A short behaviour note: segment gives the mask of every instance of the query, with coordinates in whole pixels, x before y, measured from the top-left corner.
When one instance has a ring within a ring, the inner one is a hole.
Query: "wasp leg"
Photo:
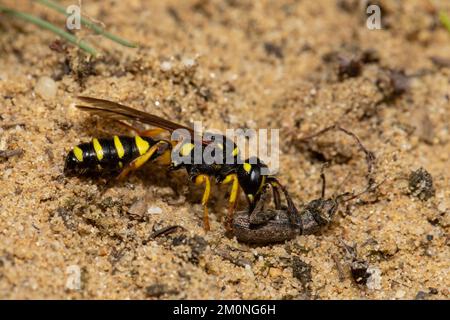
[[[202,204],[204,212],[203,215],[204,231],[209,231],[210,229],[207,204],[210,194],[210,188],[211,190],[210,180],[209,176],[202,174],[201,174],[195,177],[195,183],[196,185],[205,184],[205,190],[202,199]]]
[[[226,176],[222,183],[223,184],[232,183],[231,191],[230,193],[229,204],[228,213],[225,226],[228,231],[232,231],[232,224],[234,213],[236,208],[237,200],[239,193],[239,188],[240,190],[237,174],[233,173]]]
[[[167,141],[160,141],[154,145],[150,148],[142,155],[138,157],[132,161],[125,167],[117,178],[119,180],[121,180],[125,178],[131,171],[134,171],[138,169],[143,165],[157,152],[161,154],[165,153],[170,146]]]

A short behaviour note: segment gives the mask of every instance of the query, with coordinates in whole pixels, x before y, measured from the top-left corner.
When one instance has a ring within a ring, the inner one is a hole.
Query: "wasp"
[[[211,179],[221,184],[231,184],[228,213],[225,225],[228,231],[232,229],[232,223],[239,193],[242,188],[248,202],[250,212],[254,209],[267,185],[271,186],[274,196],[276,208],[281,209],[281,192],[290,198],[285,187],[281,185],[274,175],[263,174],[263,169],[268,168],[258,157],[252,157],[242,161],[239,149],[230,139],[221,135],[203,135],[186,126],[168,120],[112,101],[90,97],[80,96],[79,99],[85,103],[75,106],[79,109],[101,117],[117,121],[135,132],[135,136],[120,136],[116,135],[110,138],[93,138],[90,142],[78,144],[67,154],[65,162],[64,173],[69,176],[74,175],[117,174],[117,179],[124,179],[130,172],[140,169],[146,162],[152,162],[168,166],[168,170],[175,170],[184,169],[195,184],[204,186],[202,201],[203,211],[203,226],[206,231],[210,229],[207,206],[211,191]],[[210,163],[203,160],[195,163],[195,150],[204,150],[209,148],[215,151],[214,158],[219,160]],[[172,133],[181,130],[188,134],[181,140],[161,139],[157,137],[164,132]],[[155,128],[148,130],[142,131],[123,121],[134,121],[150,125]],[[182,158],[192,160],[181,162],[175,160],[174,154]],[[232,158],[231,163],[225,160]]]

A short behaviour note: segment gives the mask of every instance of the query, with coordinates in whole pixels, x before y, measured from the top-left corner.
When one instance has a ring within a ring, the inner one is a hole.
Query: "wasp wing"
[[[91,113],[92,114],[108,118],[114,120],[134,120],[170,131],[172,132],[178,129],[184,129],[189,131],[193,137],[194,133],[194,130],[188,127],[181,125],[152,114],[145,112],[114,102],[107,100],[83,96],[78,96],[79,99],[89,104],[89,106],[81,105],[76,105],[77,108]]]

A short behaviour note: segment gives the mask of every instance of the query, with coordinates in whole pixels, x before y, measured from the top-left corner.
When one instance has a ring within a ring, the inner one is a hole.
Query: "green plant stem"
[[[132,43],[110,33],[106,31],[102,28],[88,20],[82,17],[81,18],[81,23],[98,34],[100,34],[111,40],[116,42],[124,46],[131,47],[136,47],[136,45]],[[53,1],[49,0],[37,0],[35,1],[69,17],[69,15],[64,7],[57,3]]]
[[[96,56],[96,51],[85,42],[77,38],[73,35],[40,18],[27,13],[22,12],[9,8],[0,5],[0,11],[12,16],[19,18],[34,24],[40,27],[48,30],[60,36],[68,41],[73,43],[85,51],[89,53],[94,56]]]
[[[444,12],[442,10],[439,14],[439,18],[441,22],[448,31],[450,32],[450,19],[448,15]]]

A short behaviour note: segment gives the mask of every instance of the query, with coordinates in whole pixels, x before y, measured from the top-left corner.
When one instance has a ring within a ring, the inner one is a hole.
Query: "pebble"
[[[444,213],[446,212],[447,208],[447,206],[445,202],[441,202],[438,206],[437,208],[439,212]]]
[[[245,265],[244,269],[246,274],[251,278],[254,278],[254,274],[250,265]]]
[[[424,291],[419,291],[416,296],[415,299],[418,300],[423,300],[427,298],[427,293],[423,292]]]
[[[405,291],[403,290],[398,290],[395,295],[395,298],[400,299],[404,298],[405,295]]]
[[[146,212],[148,212],[147,206],[145,202],[143,200],[139,200],[134,203],[131,206],[128,211],[129,214],[136,216],[141,216]]]
[[[51,78],[46,76],[42,76],[44,77],[39,78],[35,88],[35,92],[44,99],[47,100],[54,99],[56,95],[57,91],[57,85],[55,81]]]
[[[160,207],[152,206],[154,207],[149,207],[147,210],[147,214],[160,214],[162,213],[162,209]]]
[[[12,171],[12,169],[6,169],[3,174],[3,178],[6,179],[11,175]]]
[[[271,277],[275,277],[282,276],[282,270],[278,268],[271,267],[269,270],[269,274]]]
[[[190,68],[194,66],[195,66],[196,63],[194,59],[190,58],[184,58],[182,62],[183,64],[186,68]]]
[[[370,274],[366,282],[366,286],[371,290],[380,290],[381,288],[381,271],[379,268],[375,267],[369,267],[366,272]]]
[[[171,62],[167,61],[163,61],[160,66],[161,70],[165,72],[169,71],[172,69],[172,65]]]

